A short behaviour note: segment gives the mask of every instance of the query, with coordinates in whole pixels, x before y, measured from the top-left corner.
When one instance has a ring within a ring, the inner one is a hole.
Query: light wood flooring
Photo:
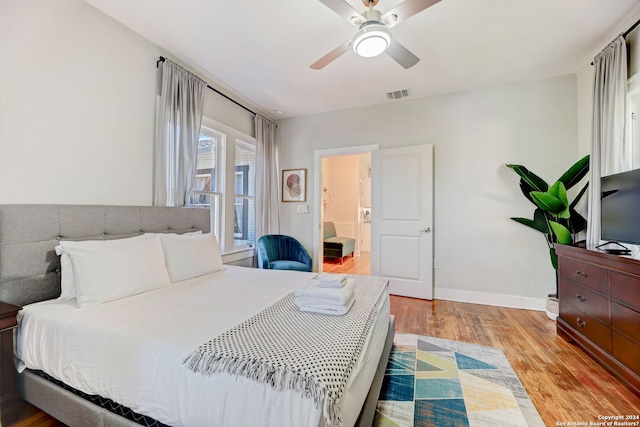
[[[500,348],[505,354],[547,426],[553,426],[572,423],[598,423],[599,416],[626,415],[640,415],[640,398],[632,393],[576,346],[566,342],[556,334],[555,322],[550,320],[541,312],[445,301],[429,301],[391,296],[391,313],[396,315],[396,330]],[[22,427],[56,427],[62,425],[41,412],[31,408],[15,426]],[[509,420],[504,420],[504,426],[510,426]],[[349,257],[342,266],[348,266]],[[340,272],[352,273],[348,270]]]
[[[344,273],[365,275],[369,275],[371,270],[370,265],[370,252],[361,252],[361,256],[350,256],[343,258],[343,264],[339,264],[339,258],[324,257],[323,271],[330,273]]]

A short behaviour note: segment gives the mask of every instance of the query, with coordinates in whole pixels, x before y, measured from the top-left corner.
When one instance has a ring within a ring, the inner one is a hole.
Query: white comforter
[[[20,313],[16,349],[20,369],[39,369],[81,391],[109,398],[140,413],[172,426],[323,426],[322,409],[316,407],[312,399],[304,398],[292,390],[276,391],[268,386],[225,374],[208,377],[187,370],[182,361],[198,346],[271,305],[296,288],[299,283],[312,277],[313,273],[253,269],[227,266],[223,271],[178,283],[168,287],[104,304],[77,309],[74,301],[46,301],[25,306]],[[342,401],[342,416],[345,427],[354,424],[366,395],[380,356],[388,324],[389,309],[388,298],[384,298],[360,360],[351,377]]]

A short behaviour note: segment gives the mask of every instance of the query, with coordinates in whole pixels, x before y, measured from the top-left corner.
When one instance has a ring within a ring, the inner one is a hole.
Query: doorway
[[[328,171],[324,166],[333,159],[340,159],[344,157],[359,156],[365,155],[370,160],[372,152],[378,150],[378,144],[318,150],[314,151],[314,181],[316,188],[313,193],[314,201],[314,224],[318,225],[314,236],[314,264],[319,271],[325,271],[323,244],[324,232],[323,225],[325,221],[329,220],[336,223],[336,233],[349,233],[356,241],[354,256],[346,257],[343,261],[344,267],[335,266],[331,260],[327,259],[327,271],[337,272],[338,269],[359,269],[360,272],[352,274],[370,274],[369,252],[362,250],[370,247],[358,242],[360,236],[370,231],[370,221],[368,227],[364,226],[364,212],[360,213],[360,207],[364,207],[364,182],[360,192],[360,165],[356,174],[351,171],[354,180],[353,184],[356,189],[353,197],[356,201],[352,212],[348,218],[343,218],[338,211],[329,212],[331,216],[326,216],[325,201],[329,202],[329,211],[340,198],[343,191],[340,178],[336,176],[327,179]],[[365,173],[369,173],[367,168]]]
[[[327,238],[344,241],[344,245],[335,242],[341,249],[332,248],[329,252],[325,252],[323,258],[323,271],[334,273],[340,273],[370,275],[371,271],[370,263],[371,255],[371,151],[357,154],[348,154],[336,156],[327,156],[322,158],[322,182],[323,238]]]
[[[424,299],[433,298],[433,161],[433,148],[431,144],[382,149],[377,145],[350,147],[323,150],[316,150],[314,154],[314,225],[316,229],[314,236],[314,263],[318,271],[323,271],[323,225],[324,217],[323,198],[324,194],[322,158],[371,152],[371,263],[370,274],[389,278],[389,293]]]

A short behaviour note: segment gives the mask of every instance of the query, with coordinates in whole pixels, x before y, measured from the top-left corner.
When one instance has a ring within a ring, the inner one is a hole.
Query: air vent
[[[409,90],[407,89],[403,89],[405,90],[401,90],[390,92],[388,92],[387,95],[388,100],[392,100],[401,99],[409,97]]]

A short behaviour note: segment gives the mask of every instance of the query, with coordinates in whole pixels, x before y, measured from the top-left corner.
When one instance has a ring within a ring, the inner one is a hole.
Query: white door
[[[428,145],[413,146],[372,151],[372,229],[371,268],[372,274],[389,278],[390,293],[422,299],[433,299],[433,235],[432,231],[433,203],[433,145]]]

